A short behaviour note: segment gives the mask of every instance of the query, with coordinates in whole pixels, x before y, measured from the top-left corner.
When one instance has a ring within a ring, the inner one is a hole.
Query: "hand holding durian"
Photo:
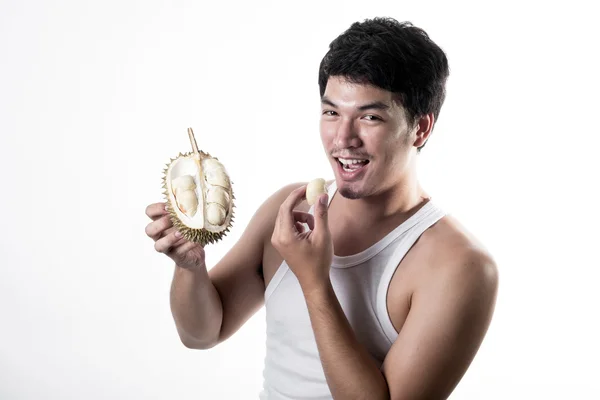
[[[182,237],[179,231],[173,225],[171,221],[171,217],[163,201],[148,206],[146,210],[147,216],[151,218],[152,222],[147,225],[146,230],[147,235],[155,241],[154,247],[157,252],[163,253],[172,259],[178,267],[189,270],[196,270],[206,268],[204,247],[199,243],[191,242]]]
[[[204,246],[217,241],[226,235],[233,222],[233,198],[232,183],[223,165],[215,158],[199,150],[191,127],[188,132],[193,152],[182,154],[171,160],[164,170],[163,185],[166,202],[154,203],[147,207],[146,213],[153,221],[146,226],[146,234],[155,241],[155,250],[165,254],[175,261],[178,266],[187,269],[205,268],[205,259]]]

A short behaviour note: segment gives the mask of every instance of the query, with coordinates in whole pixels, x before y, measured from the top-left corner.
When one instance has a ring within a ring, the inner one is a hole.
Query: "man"
[[[274,193],[259,207],[239,240],[216,265],[207,272],[203,248],[177,236],[160,202],[149,206],[146,213],[153,219],[145,231],[154,239],[156,250],[172,258],[176,264],[171,293],[172,313],[183,344],[192,349],[210,349],[230,337],[264,304],[267,318],[267,353],[265,361],[263,399],[445,399],[450,395],[470,365],[489,327],[496,299],[498,275],[492,256],[453,218],[442,211],[419,184],[416,171],[417,156],[429,139],[444,100],[448,65],[444,52],[421,30],[408,23],[401,24],[392,19],[374,19],[354,24],[332,43],[320,66],[319,80],[322,108],[320,127],[321,139],[336,178],[312,208],[304,200],[306,182],[289,184]]]

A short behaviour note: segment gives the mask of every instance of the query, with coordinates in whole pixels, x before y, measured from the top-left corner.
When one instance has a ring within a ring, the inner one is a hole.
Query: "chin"
[[[337,192],[344,198],[353,200],[362,198],[366,194],[364,194],[363,190],[359,189],[360,188],[353,187],[354,185],[346,183],[347,182],[343,182],[337,185]]]
[[[336,176],[337,193],[343,197],[350,200],[360,199],[366,197],[367,193],[365,192],[364,183],[362,180],[352,181],[348,181],[339,176]]]

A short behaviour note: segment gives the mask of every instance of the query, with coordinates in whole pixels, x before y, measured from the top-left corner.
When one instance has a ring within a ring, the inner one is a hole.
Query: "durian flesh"
[[[174,226],[187,240],[205,245],[219,241],[230,231],[233,221],[234,197],[230,177],[221,162],[207,153],[201,151],[182,154],[171,160],[164,172],[163,181],[163,187],[169,213]]]
[[[306,189],[306,194],[305,196],[309,205],[314,205],[320,195],[327,193],[327,187],[325,179],[321,178],[315,178],[308,183]]]

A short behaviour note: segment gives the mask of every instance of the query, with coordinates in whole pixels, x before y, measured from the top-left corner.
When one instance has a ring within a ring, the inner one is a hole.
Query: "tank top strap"
[[[387,304],[387,296],[390,283],[400,263],[422,234],[441,219],[448,213],[430,200],[427,204],[427,210],[411,228],[410,231],[393,245],[393,250],[387,258],[378,286],[376,290],[375,309],[382,329],[390,344],[396,340],[398,333],[395,329],[388,313]]]

